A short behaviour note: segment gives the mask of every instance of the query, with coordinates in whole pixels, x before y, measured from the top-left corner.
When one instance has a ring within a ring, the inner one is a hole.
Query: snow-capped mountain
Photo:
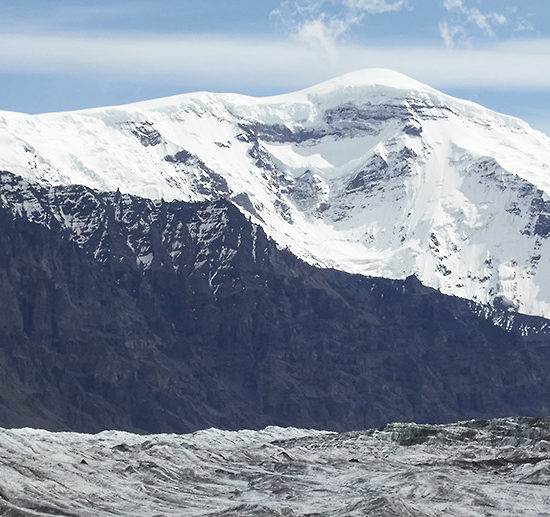
[[[83,184],[100,190],[118,190],[151,198],[193,200],[230,199],[264,228],[276,242],[310,263],[377,277],[404,278],[414,273],[423,283],[453,295],[550,318],[550,138],[519,120],[446,95],[395,72],[366,69],[299,92],[267,98],[254,98],[230,94],[197,93],[117,107],[33,116],[4,112],[0,114],[0,169],[49,185]]]
[[[271,427],[258,431],[231,432],[209,429],[189,435],[139,435],[113,431],[92,435],[47,432],[29,429],[0,430],[0,514],[7,515],[149,516],[153,515],[220,516],[316,516],[323,517],[376,516],[380,517],[493,516],[549,516],[550,450],[550,421],[523,418],[489,421],[470,421],[440,426],[408,424],[390,424],[380,429],[342,434],[311,430]]]

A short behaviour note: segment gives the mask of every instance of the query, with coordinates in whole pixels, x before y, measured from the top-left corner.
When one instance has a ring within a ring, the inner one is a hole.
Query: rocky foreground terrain
[[[271,427],[264,430],[231,432],[211,429],[188,435],[140,435],[109,431],[94,435],[21,429],[0,431],[0,512],[4,515],[56,515],[101,516],[105,515],[272,516],[536,516],[550,515],[550,419],[509,418],[489,421],[479,420],[439,426],[393,423],[375,430],[339,434],[331,432]]]

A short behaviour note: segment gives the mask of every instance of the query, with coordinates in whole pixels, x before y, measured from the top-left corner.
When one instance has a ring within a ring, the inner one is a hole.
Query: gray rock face
[[[163,140],[161,135],[154,127],[152,123],[148,122],[137,123],[135,122],[129,122],[124,124],[122,128],[127,127],[131,132],[140,142],[144,147],[154,146],[161,144]]]
[[[7,173],[0,175],[0,425],[42,427],[54,430],[96,431],[109,428],[155,432],[185,432],[212,426],[230,429],[276,425],[345,430],[381,425],[392,420],[435,422],[513,414],[546,415],[550,398],[550,340],[544,319],[517,315],[498,326],[467,301],[446,296],[422,286],[414,277],[401,281],[370,278],[311,267],[276,246],[229,201],[190,203],[153,201],[118,193],[99,193],[84,187],[40,187]]]
[[[391,424],[379,429],[341,434],[310,430],[270,428],[260,431],[227,432],[211,429],[188,435],[136,435],[112,431],[94,435],[70,433],[58,434],[29,429],[0,431],[0,512],[7,515],[41,514],[96,516],[118,515],[313,516],[373,516],[386,517],[483,515],[496,517],[511,516],[541,517],[550,515],[550,421],[524,418],[470,421],[438,426],[410,424]]]

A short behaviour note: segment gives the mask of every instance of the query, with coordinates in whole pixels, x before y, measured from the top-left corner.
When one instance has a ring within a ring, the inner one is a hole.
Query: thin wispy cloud
[[[408,0],[291,0],[286,0],[276,9],[271,12],[271,18],[277,18],[286,31],[295,40],[307,44],[314,49],[320,49],[333,59],[338,57],[338,46],[353,27],[359,25],[367,15],[371,15],[399,11],[407,5]],[[337,7],[337,13],[333,12]]]
[[[77,30],[90,27],[99,27],[114,23],[120,23],[133,16],[145,15],[149,12],[147,4],[141,0],[118,0],[114,2],[108,2],[104,0],[96,0],[92,2],[85,2],[73,0],[66,0],[54,2],[44,2],[40,4],[35,4],[31,10],[23,1],[15,6],[0,5],[0,32],[24,31],[29,32],[38,30],[52,33],[69,30]]]
[[[316,50],[290,39],[262,39],[207,36],[163,37],[149,35],[106,38],[65,34],[61,36],[13,34],[0,36],[0,73],[64,74],[70,75],[135,79],[145,82],[179,82],[192,77],[195,83],[207,87],[220,77],[224,77],[223,87],[239,91],[248,91],[259,88],[282,91],[303,87],[357,69],[371,67],[393,68],[436,87],[470,87],[550,89],[550,70],[547,64],[550,58],[550,39],[512,41],[494,44],[481,50],[457,49],[451,54],[444,47],[428,46],[378,46],[344,43],[339,46],[340,58],[328,63],[326,56]]]
[[[533,24],[529,21],[525,19],[521,19],[523,20],[518,21],[515,27],[514,26],[514,31],[517,33],[525,33],[530,32],[534,30]]]
[[[442,21],[439,25],[440,34],[447,48],[453,48],[455,40],[457,36],[465,34],[465,30],[462,26],[458,25],[450,26],[447,21]]]
[[[495,28],[508,23],[508,19],[503,13],[493,12],[483,12],[476,7],[472,7],[466,4],[464,0],[443,0],[443,6],[447,12],[454,15],[454,23],[444,19],[439,25],[440,34],[448,48],[454,48],[457,43],[466,44],[471,44],[470,33],[470,28],[476,28],[485,35],[491,38],[495,36]]]
[[[343,4],[350,9],[371,14],[377,14],[386,12],[399,10],[406,6],[407,0],[344,0]]]
[[[298,26],[292,36],[295,40],[303,42],[314,48],[320,49],[326,52],[330,57],[335,58],[338,56],[337,45],[341,37],[347,33],[352,25],[359,21],[351,19],[340,19],[333,17],[328,17],[325,13],[321,13],[316,19],[305,21]]]

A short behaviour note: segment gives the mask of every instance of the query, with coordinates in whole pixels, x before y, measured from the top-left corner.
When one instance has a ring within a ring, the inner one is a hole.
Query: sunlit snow
[[[522,312],[550,317],[550,138],[517,119],[496,113],[470,102],[452,98],[393,71],[365,69],[292,94],[262,98],[202,92],[117,107],[33,116],[0,112],[0,168],[49,185],[79,183],[101,190],[117,190],[152,198],[194,200],[224,197],[232,199],[282,245],[309,262],[354,273],[395,278],[416,274],[423,283],[447,293],[484,303],[500,300]]]

